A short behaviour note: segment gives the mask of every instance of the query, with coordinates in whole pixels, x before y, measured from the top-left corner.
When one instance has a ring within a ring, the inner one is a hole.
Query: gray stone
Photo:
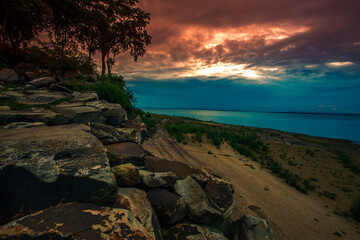
[[[6,129],[15,129],[26,128],[37,127],[41,127],[48,126],[43,122],[31,122],[33,123],[25,122],[14,122],[9,124],[4,127]]]
[[[139,174],[141,179],[141,182],[150,188],[157,188],[161,187],[168,188],[173,188],[175,183],[178,179],[176,175],[174,173],[170,172],[163,172],[159,173],[157,172],[155,173],[144,170],[139,170]]]
[[[189,176],[182,180],[178,180],[175,184],[175,192],[184,198],[188,208],[188,215],[193,221],[201,223],[210,224],[215,224],[218,222],[223,220],[222,213],[211,205],[209,200],[206,194],[199,184]]]
[[[56,79],[53,77],[40,77],[42,78],[37,78],[28,82],[28,84],[35,86],[37,88],[47,87],[51,85],[51,84],[56,82]]]
[[[44,90],[29,90],[25,92],[27,93],[17,97],[17,102],[27,105],[40,105],[49,104],[61,101],[63,101],[69,98],[70,96],[69,94],[62,92],[51,92]]]
[[[111,240],[120,239],[142,239],[155,240],[148,232],[146,228],[141,224],[129,210],[97,206],[89,203],[77,203],[75,202],[48,208],[44,210],[17,220],[8,224],[4,225],[0,227],[0,238],[3,239],[107,239]]]
[[[9,111],[12,109],[8,106],[0,106],[0,111]]]
[[[6,125],[13,122],[43,122],[47,125],[56,125],[67,124],[69,121],[69,119],[65,117],[61,114],[56,113],[52,111],[43,109],[35,108],[32,108],[21,111],[1,111],[0,114],[0,125]]]
[[[90,125],[91,129],[91,133],[95,136],[105,145],[115,143],[126,142],[133,141],[132,136],[128,133],[126,132],[109,125],[93,123]]]
[[[266,222],[265,220],[254,217],[253,216],[245,215],[240,219],[235,222],[235,227],[234,240],[276,240],[277,238],[276,236],[269,226]]]
[[[86,126],[75,124],[49,127],[40,127],[17,129],[0,129],[0,160],[0,196],[2,196],[2,203],[0,207],[0,223],[4,223],[15,218],[61,203],[76,201],[89,202],[100,204],[111,204],[115,201],[117,194],[116,180],[110,169],[104,148],[100,141],[90,134],[84,131]]]
[[[225,238],[221,233],[214,232],[209,229],[195,224],[187,223],[179,223],[169,229],[164,231],[164,238],[167,240],[227,240],[226,236]]]
[[[36,90],[38,89],[34,86],[29,84],[26,84],[24,88],[25,91],[30,90]]]
[[[125,208],[131,211],[135,217],[144,226],[148,233],[153,239],[162,240],[161,228],[156,214],[154,210],[149,202],[147,198],[146,192],[140,189],[134,188],[118,188],[118,196],[116,201],[113,206],[115,208]]]
[[[105,124],[116,126],[120,126],[123,122],[126,116],[126,112],[122,107],[120,104],[108,103],[104,101],[90,101],[92,102],[87,102],[86,105],[89,106],[96,108],[102,111],[102,115],[107,119]]]
[[[25,72],[25,74],[24,74],[27,81],[31,81],[35,79],[36,79],[37,75],[35,72],[27,71],[29,72]]]
[[[117,181],[117,185],[120,187],[133,187],[137,185],[140,181],[140,177],[137,169],[133,164],[129,163],[128,164],[124,164],[116,166],[111,168],[111,170],[115,176],[115,177]]]
[[[115,159],[110,159],[110,165],[113,166],[119,165],[125,163],[131,163],[137,166],[143,166],[144,164],[144,158],[145,154],[141,146],[135,143],[131,142],[125,142],[121,143],[117,143],[108,145],[106,145],[106,147],[108,151],[114,158]]]
[[[49,90],[56,91],[64,92],[69,93],[73,93],[73,91],[65,87],[58,84],[51,84],[51,87],[50,85]]]
[[[20,80],[18,74],[12,69],[3,69],[1,70],[0,71],[0,81],[4,81],[5,82],[15,84],[13,83],[18,83]]]
[[[96,92],[89,92],[83,93],[77,92],[73,92],[72,97],[73,95],[73,99],[69,101],[72,102],[89,102],[98,100],[98,96],[97,96]]]
[[[93,122],[102,123],[106,121],[107,120],[102,117],[102,113],[101,110],[92,107],[84,106],[80,106],[84,103],[76,103],[75,105],[71,104],[63,104],[59,105],[54,108],[53,107],[53,111],[61,114],[70,119],[70,122],[88,124],[86,123]]]
[[[147,197],[157,214],[162,225],[171,225],[176,223],[183,219],[186,215],[187,210],[186,205],[184,199],[180,196],[164,189],[153,189],[147,192]]]

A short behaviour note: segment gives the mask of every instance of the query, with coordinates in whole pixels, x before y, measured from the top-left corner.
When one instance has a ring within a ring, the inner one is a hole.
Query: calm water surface
[[[202,110],[170,109],[163,109],[147,108],[143,111],[148,111],[154,113],[165,114],[175,116],[185,116],[207,121],[211,121],[228,124],[249,126],[253,127],[268,128],[289,132],[305,134],[315,136],[352,140],[353,141],[360,142],[360,116],[346,115],[305,114],[283,113],[244,112],[226,111]]]

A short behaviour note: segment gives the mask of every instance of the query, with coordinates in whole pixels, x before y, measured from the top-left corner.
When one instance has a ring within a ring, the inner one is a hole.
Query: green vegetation
[[[345,152],[338,150],[332,150],[332,154],[333,153],[335,154],[337,159],[342,163],[345,168],[347,168],[354,173],[358,174],[359,172],[360,174],[360,168],[356,165],[354,164],[352,160]]]
[[[360,222],[360,198],[357,198],[353,201],[350,211],[355,219],[359,222]]]

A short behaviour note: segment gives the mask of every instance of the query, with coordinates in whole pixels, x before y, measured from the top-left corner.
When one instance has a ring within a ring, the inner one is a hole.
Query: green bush
[[[135,110],[134,106],[136,102],[136,99],[133,93],[130,89],[126,87],[126,83],[123,77],[119,75],[103,75],[98,77],[97,83],[95,89],[97,93],[99,98],[107,101],[113,103],[118,103],[122,105],[123,109],[127,111],[131,115]]]

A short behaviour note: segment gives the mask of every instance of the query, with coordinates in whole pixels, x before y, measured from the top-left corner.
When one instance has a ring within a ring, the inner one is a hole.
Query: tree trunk
[[[101,75],[105,75],[106,71],[106,63],[105,59],[106,55],[104,51],[102,51],[101,54],[102,69]]]

